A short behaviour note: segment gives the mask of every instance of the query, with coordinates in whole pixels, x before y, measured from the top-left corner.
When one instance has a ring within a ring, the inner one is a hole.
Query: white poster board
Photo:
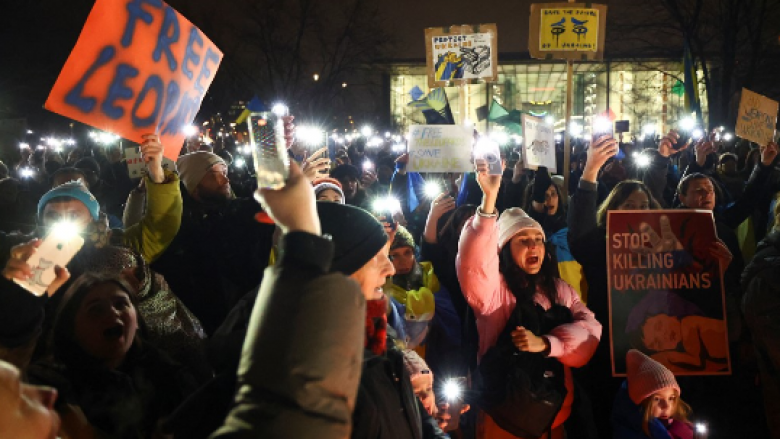
[[[473,172],[473,165],[471,161],[471,155],[473,140],[472,130],[459,125],[414,125],[410,127],[408,145],[409,160],[408,171],[413,172],[430,172],[434,173],[455,172]]]
[[[765,146],[774,139],[778,113],[778,102],[743,88],[737,119],[735,133],[740,137],[756,143],[761,146]]]
[[[545,123],[542,119],[524,114],[522,115],[523,137],[523,141],[522,154],[524,162],[527,168],[536,169],[540,166],[544,166],[553,172],[557,169],[554,135],[553,127],[549,124]]]
[[[130,178],[133,179],[140,179],[147,173],[145,164],[142,158],[138,147],[124,148],[124,154]],[[176,171],[176,166],[174,162],[166,157],[163,157],[162,164],[164,169],[172,171]]]

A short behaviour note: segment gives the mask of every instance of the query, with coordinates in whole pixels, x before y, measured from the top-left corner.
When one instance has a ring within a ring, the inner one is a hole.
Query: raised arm
[[[178,233],[181,222],[183,204],[180,189],[179,178],[175,173],[163,170],[162,166],[163,148],[156,135],[145,135],[146,141],[141,146],[141,152],[149,170],[149,174],[145,177],[146,197],[146,212],[140,222],[125,229],[123,239],[125,244],[142,254],[147,262],[151,263],[162,254]]]
[[[612,157],[617,153],[618,145],[616,141],[610,137],[604,136],[588,149],[586,164],[576,192],[573,196],[570,204],[568,216],[568,242],[573,256],[579,263],[585,265],[593,258],[597,258],[601,255],[606,258],[603,242],[604,236],[599,230],[596,217],[598,191],[597,193],[598,183],[597,179],[600,168]]]
[[[484,315],[494,311],[499,304],[495,298],[500,290],[501,282],[501,276],[499,271],[498,248],[498,239],[496,199],[501,185],[501,175],[488,175],[487,163],[482,160],[477,160],[477,180],[483,192],[483,198],[476,215],[467,221],[460,239],[456,267],[459,281],[466,299],[477,315]]]

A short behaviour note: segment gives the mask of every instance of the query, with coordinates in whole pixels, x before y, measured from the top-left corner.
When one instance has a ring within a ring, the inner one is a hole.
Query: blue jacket
[[[616,396],[612,413],[613,439],[671,439],[671,436],[662,422],[654,417],[649,423],[648,428],[650,436],[646,435],[642,428],[642,421],[643,417],[642,408],[634,403],[629,397],[627,387],[627,381],[624,381]]]

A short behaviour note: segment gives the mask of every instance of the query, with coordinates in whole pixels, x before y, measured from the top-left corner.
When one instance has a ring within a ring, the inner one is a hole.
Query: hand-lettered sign
[[[162,0],[97,0],[77,41],[45,104],[46,109],[106,131],[114,133],[136,143],[143,143],[142,134],[157,133],[165,144],[165,156],[175,161],[185,138],[183,128],[192,122],[222,60],[222,52],[196,27]]]
[[[138,179],[146,175],[147,171],[146,163],[144,162],[138,147],[133,147],[131,148],[125,148],[124,153],[126,164],[128,168],[128,172],[131,179]],[[172,171],[176,171],[176,165],[174,161],[164,156],[162,163],[163,168]]]
[[[777,122],[778,112],[778,102],[743,88],[735,130],[737,136],[757,143],[761,146],[765,146],[774,139]]]
[[[409,151],[409,158],[408,170],[412,172],[432,172],[436,173],[453,172],[468,172],[473,171],[473,166],[470,161],[473,141],[473,135],[471,130],[459,125],[412,125],[410,129],[408,153]]]
[[[455,84],[466,84],[480,79],[492,81],[496,80],[498,75],[497,42],[497,28],[495,24],[482,24],[478,25],[453,26],[441,28],[429,28],[425,30],[428,79],[429,87],[437,87]]]
[[[531,5],[529,48],[530,55],[534,58],[544,59],[599,60],[603,58],[607,9],[606,5],[567,3],[544,3]]]
[[[553,127],[545,122],[540,118],[522,114],[523,138],[523,147],[522,149],[525,166],[531,169],[537,169],[540,165],[554,171],[556,168],[556,154]]]
[[[637,349],[663,364],[676,375],[715,375],[730,374],[730,363],[723,277],[720,262],[712,253],[712,245],[718,241],[711,211],[678,209],[674,210],[609,211],[607,226],[607,261],[609,289],[610,333],[613,368],[613,375],[626,375],[626,354],[630,348]]]

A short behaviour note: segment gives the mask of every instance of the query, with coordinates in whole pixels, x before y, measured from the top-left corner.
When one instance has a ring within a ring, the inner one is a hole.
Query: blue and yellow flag
[[[264,103],[255,95],[246,106],[242,113],[238,117],[235,122],[236,124],[240,124],[244,122],[252,112],[260,112],[268,110]]]
[[[685,90],[684,107],[686,113],[695,113],[697,121],[701,123],[703,122],[695,63],[694,63],[689,45],[686,41],[684,47],[683,66],[684,82]]]

